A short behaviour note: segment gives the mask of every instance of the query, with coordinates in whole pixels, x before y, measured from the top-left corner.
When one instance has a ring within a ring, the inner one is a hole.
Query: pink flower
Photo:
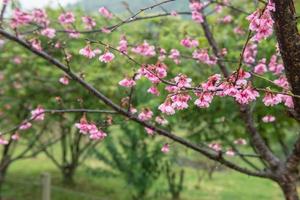
[[[239,35],[244,35],[245,33],[245,31],[240,27],[235,27],[234,29],[234,33],[238,34]]]
[[[236,154],[234,150],[230,148],[231,149],[226,149],[228,150],[224,153],[228,156],[235,156],[235,154]]]
[[[80,54],[90,59],[96,56],[96,53],[92,50],[90,45],[85,46],[83,49],[80,49],[79,54]]]
[[[236,140],[235,139],[234,144],[241,145],[246,145],[247,143],[247,141],[245,139],[241,138],[240,138]]]
[[[277,85],[285,89],[289,89],[290,88],[289,83],[287,80],[287,78],[283,75],[279,77],[280,78],[273,81],[276,85]]]
[[[179,93],[181,94],[172,95],[171,99],[173,103],[172,102],[172,107],[177,110],[181,110],[189,108],[188,107],[188,102],[191,98],[191,96],[187,93]]]
[[[122,80],[119,82],[120,87],[121,86],[131,88],[132,87],[137,84],[136,83],[133,79],[132,79],[126,78]]]
[[[147,109],[143,109],[143,110],[138,116],[138,118],[142,121],[148,121],[152,118],[153,114],[153,112],[149,109],[145,108]]]
[[[66,31],[69,35],[70,38],[79,38],[80,37],[80,33],[73,29],[66,29]]]
[[[151,57],[156,55],[155,48],[154,46],[148,44],[147,41],[144,41],[144,43],[135,47],[131,49],[132,52],[142,55],[142,56]]]
[[[256,11],[247,17],[247,19],[250,23],[249,29],[257,33],[254,35],[253,40],[258,41],[262,41],[260,40],[265,39],[270,36],[273,32],[273,24],[274,22],[271,16],[271,10],[268,10],[272,7],[267,7],[262,14],[261,14],[259,10]]]
[[[17,133],[16,133],[12,135],[11,138],[12,140],[17,141],[20,139],[20,135]]]
[[[104,7],[100,7],[98,11],[101,15],[109,19],[113,18],[113,14],[106,8]]]
[[[99,60],[102,62],[106,63],[110,62],[115,58],[114,54],[111,53],[111,52],[107,52],[105,53],[99,57]]]
[[[87,16],[83,16],[82,19],[83,23],[85,24],[85,28],[89,30],[92,30],[94,26],[95,28],[96,24],[96,23],[91,17]]]
[[[119,46],[116,48],[121,52],[127,54],[128,52],[128,43],[125,36],[122,36],[120,42],[119,41]]]
[[[69,83],[69,78],[66,76],[64,76],[60,78],[59,81],[60,83],[64,85],[68,85]]]
[[[185,88],[191,87],[191,85],[192,79],[187,77],[186,75],[182,74],[179,75],[174,78],[176,84],[178,88],[182,88],[187,87]]]
[[[77,123],[76,122],[75,127],[79,129],[79,132],[83,134],[87,134],[90,130],[91,127],[88,123],[85,117],[82,117],[80,121],[80,123]]]
[[[293,99],[291,96],[285,95],[280,95],[280,96],[282,100],[283,103],[284,101],[284,105],[288,107],[289,108],[294,108],[294,104]]]
[[[234,96],[236,101],[241,104],[248,104],[253,101],[256,100],[257,97],[259,97],[259,93],[255,90],[252,88],[248,86],[248,87],[242,90],[238,90],[235,96]]]
[[[281,95],[277,95],[270,92],[266,92],[265,97],[263,99],[264,104],[267,106],[273,106],[278,104],[282,102],[282,100]]]
[[[275,121],[277,119],[273,116],[271,115],[267,115],[263,117],[262,120],[264,123],[270,123]]]
[[[182,39],[180,43],[182,43],[180,44],[188,48],[197,47],[199,44],[197,40],[192,39],[189,37]]]
[[[22,62],[22,58],[18,56],[17,56],[13,58],[13,62],[16,64],[21,64]]]
[[[264,58],[258,62],[260,63],[254,67],[254,72],[260,75],[261,75],[267,72],[266,59]]]
[[[275,74],[276,75],[278,75],[282,73],[284,69],[284,66],[282,64],[278,64],[277,61],[277,56],[275,55],[273,55],[270,60],[270,62],[268,66],[269,66],[269,70]]]
[[[45,28],[47,29],[43,29],[41,32],[42,35],[46,36],[51,39],[55,37],[56,35],[56,30],[51,28]]]
[[[45,116],[45,110],[40,106],[38,106],[35,110],[31,111],[31,116],[32,114],[31,119],[32,119],[36,121],[43,121]]]
[[[161,149],[162,152],[164,153],[168,153],[170,150],[170,146],[167,142],[166,145],[165,143]]]
[[[198,49],[194,51],[193,54],[193,58],[197,60],[199,62],[206,63],[204,64],[212,65],[216,64],[216,60],[210,57],[206,49]]]
[[[10,25],[12,28],[16,28],[22,25],[26,25],[30,23],[33,19],[32,15],[31,15],[28,13],[24,12],[17,8],[13,12],[12,18],[10,24]]]
[[[96,129],[98,128],[90,130],[90,139],[95,140],[103,140],[107,135],[105,132],[100,129]]]
[[[49,22],[47,14],[45,10],[41,9],[34,9],[32,13],[33,19],[33,21],[37,23],[46,27],[51,22]]]
[[[155,130],[145,127],[145,129],[146,133],[150,136],[153,136],[155,132],[153,131]]]
[[[178,16],[178,15],[177,11],[172,11],[170,12],[171,16],[176,16],[174,17]]]
[[[253,43],[252,45],[251,43],[247,45],[245,49],[245,51],[243,55],[243,57],[244,61],[247,65],[252,64],[256,61],[255,60],[257,53],[257,45]]]
[[[232,21],[233,19],[231,15],[226,15],[228,16],[225,16],[220,20],[221,22],[226,24],[227,23],[233,22]]]
[[[111,31],[111,30],[105,27],[101,28],[101,30],[102,32],[107,34],[112,32]]]
[[[161,125],[167,125],[168,123],[168,121],[164,118],[160,116],[158,116],[155,118],[155,122],[156,122]]]
[[[169,57],[171,59],[176,63],[174,64],[180,64],[181,63],[180,58],[180,52],[176,49],[171,49]]]
[[[37,39],[33,39],[31,40],[30,41],[31,45],[35,50],[42,51],[41,41]]]
[[[19,128],[21,130],[26,130],[32,127],[32,124],[29,122],[24,122],[24,124],[23,122]]]
[[[171,115],[175,114],[175,109],[173,107],[171,102],[169,101],[171,100],[167,100],[157,108],[161,111],[161,112],[167,114],[167,115]]]
[[[159,61],[164,61],[166,57],[167,52],[166,51],[164,48],[160,48],[159,51],[159,59],[158,57]]]
[[[203,92],[205,93],[196,93],[196,96],[198,96],[198,99],[193,103],[197,106],[201,108],[208,108],[210,105],[213,99],[213,97],[212,93],[208,92]]]
[[[151,87],[147,90],[147,92],[157,96],[161,95],[160,94],[159,89],[158,91],[157,87],[153,86]]]
[[[191,2],[189,6],[192,11],[192,18],[195,22],[199,23],[203,23],[203,16],[201,12],[204,6],[205,5],[199,2]]]
[[[71,12],[68,12],[61,14],[58,19],[59,19],[59,22],[64,25],[65,24],[70,24],[75,22],[75,17],[73,13]]]
[[[6,144],[10,143],[1,136],[0,137],[0,144],[3,145],[8,145]]]
[[[221,144],[217,142],[212,142],[214,143],[211,143],[207,146],[209,147],[215,151],[218,152],[222,151],[222,149]]]

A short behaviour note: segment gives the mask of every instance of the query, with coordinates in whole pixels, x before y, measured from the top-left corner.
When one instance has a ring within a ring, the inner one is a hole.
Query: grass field
[[[4,188],[4,192],[5,200],[37,200],[41,199],[41,188],[39,185],[40,174],[44,172],[49,172],[52,177],[52,200],[130,200],[130,195],[128,187],[120,178],[114,178],[96,177],[89,175],[82,167],[78,172],[76,176],[77,185],[73,187],[63,187],[60,182],[60,175],[53,164],[47,160],[45,156],[41,155],[36,158],[20,161],[12,165],[9,171],[6,184]],[[276,184],[266,180],[250,177],[228,170],[221,171],[214,174],[212,179],[205,178],[199,183],[195,169],[186,168],[186,172],[184,188],[182,195],[182,200],[270,200],[278,200],[283,199],[280,191]],[[154,188],[152,192],[158,189],[166,191],[167,187],[161,179]],[[166,200],[170,199],[169,193],[165,193],[160,196],[151,199]]]

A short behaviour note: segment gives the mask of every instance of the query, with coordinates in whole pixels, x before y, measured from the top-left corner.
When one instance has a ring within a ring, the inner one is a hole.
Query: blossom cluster
[[[75,127],[79,129],[79,132],[85,135],[89,134],[90,139],[95,140],[100,140],[104,139],[107,135],[104,131],[99,128],[93,123],[88,123],[88,122],[85,116],[81,118],[80,122],[75,124]]]

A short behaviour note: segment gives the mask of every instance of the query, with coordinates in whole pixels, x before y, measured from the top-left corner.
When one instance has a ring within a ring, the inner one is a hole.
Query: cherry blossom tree
[[[170,140],[162,146],[161,152],[167,153],[172,150],[171,142],[180,144],[213,160],[220,163],[229,168],[244,174],[268,179],[279,184],[287,200],[299,200],[296,188],[296,183],[299,178],[298,168],[300,157],[300,137],[295,135],[294,146],[289,146],[286,157],[282,158],[274,152],[258,127],[260,123],[270,123],[276,120],[274,116],[266,115],[261,122],[256,121],[254,107],[259,104],[269,107],[284,105],[289,116],[297,124],[300,118],[300,45],[300,38],[297,27],[298,18],[293,0],[259,0],[257,4],[245,10],[238,6],[241,1],[192,0],[188,2],[190,11],[174,11],[155,14],[143,15],[146,11],[174,2],[181,3],[174,0],[167,0],[145,7],[125,18],[117,16],[104,7],[99,8],[99,15],[106,19],[107,24],[99,28],[96,20],[91,16],[78,16],[74,13],[61,8],[61,12],[58,18],[52,18],[45,10],[35,9],[29,12],[16,7],[10,17],[4,17],[7,7],[11,2],[4,0],[0,16],[1,24],[0,35],[7,41],[14,42],[66,74],[58,80],[65,85],[69,84],[69,80],[78,87],[82,87],[89,92],[91,97],[97,99],[126,119],[137,123],[145,127],[145,132],[151,137],[159,135]],[[233,101],[239,110],[247,135],[232,142],[232,146],[224,150],[221,142],[215,142],[208,144],[194,142],[176,134],[164,126],[169,115],[179,115],[185,110],[195,105],[200,110],[210,108],[216,99]],[[191,50],[188,55],[174,47],[166,49],[159,44],[153,45],[146,41],[130,43],[124,34],[116,46],[111,44],[115,41],[102,41],[90,35],[110,35],[114,34],[123,27],[133,26],[138,21],[166,17],[176,17],[180,15],[190,15],[194,26],[201,29],[206,42],[210,48],[203,48],[202,43],[187,32],[186,37],[174,42],[180,44],[185,48]],[[68,40],[64,41],[59,37],[69,37],[69,39],[82,41],[82,49],[76,49],[78,56],[86,57],[87,61],[98,58],[100,63],[107,64],[113,63],[117,59],[125,59],[136,67],[132,71],[128,71],[123,80],[119,80],[119,86],[128,90],[128,96],[124,97],[120,104],[104,93],[88,82],[87,78],[72,67],[73,56],[66,51],[65,43],[72,42]],[[242,45],[236,44],[240,51],[240,56],[228,60],[231,49],[222,48],[219,43],[222,36],[213,31],[214,22],[209,19],[227,9],[235,11],[235,16],[227,15],[218,18],[218,25],[230,24],[234,20],[240,23],[231,31],[236,35],[244,36],[239,39]],[[151,83],[151,88],[141,92],[153,94],[153,99],[168,92],[164,97],[164,101],[152,108],[146,107],[137,112],[138,105],[134,105],[133,98],[139,84],[144,78]],[[186,58],[200,65],[217,68],[218,72],[203,78],[203,82],[195,82],[190,78],[191,74],[185,74],[179,66],[183,63]],[[84,118],[78,122],[74,122],[81,133],[88,136],[93,140],[103,140],[108,136],[102,127]],[[279,45],[273,47],[275,54],[269,58],[265,57],[258,59],[257,55],[261,52],[264,41],[274,39]],[[234,155],[249,163],[248,157],[256,158],[262,163],[264,167],[245,167],[231,160]],[[241,153],[238,145],[246,144],[246,140],[250,141],[249,145],[254,149],[255,154]],[[33,119],[44,120],[44,110],[41,106],[32,112]],[[169,66],[165,64],[167,59],[173,60],[172,69],[178,66],[179,72],[173,77]],[[53,48],[65,50],[63,56],[56,56],[48,43],[54,43]],[[265,82],[264,87],[256,86],[256,80],[261,80]],[[247,25],[248,32],[241,27],[244,20]],[[79,28],[77,23],[80,19],[84,29]],[[160,110],[160,115],[155,114],[154,110]],[[137,59],[139,56],[146,59]]]

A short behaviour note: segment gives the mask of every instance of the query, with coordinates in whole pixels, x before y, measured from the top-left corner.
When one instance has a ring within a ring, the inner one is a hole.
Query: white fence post
[[[49,173],[44,173],[41,175],[42,189],[42,200],[51,200],[51,177]]]

